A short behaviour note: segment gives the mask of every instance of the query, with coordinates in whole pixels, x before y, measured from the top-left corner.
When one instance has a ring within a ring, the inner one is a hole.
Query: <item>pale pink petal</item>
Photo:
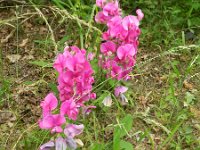
[[[53,141],[50,141],[44,144],[40,147],[40,150],[49,150],[55,146],[55,145]]]
[[[75,136],[81,134],[83,132],[84,126],[83,124],[79,125],[72,124],[68,124],[64,130],[64,134],[68,137],[74,138]]]
[[[101,8],[103,7],[106,1],[107,0],[96,0],[96,5]]]
[[[83,115],[89,115],[91,111],[91,110],[96,108],[96,106],[82,106],[82,111]]]
[[[138,16],[138,19],[139,21],[143,19],[144,15],[142,11],[140,10],[142,9],[137,9],[136,12]]]
[[[89,54],[88,52],[87,59],[89,61],[90,61],[94,59],[95,55],[94,53],[90,52]]]
[[[71,48],[70,46],[71,50],[77,53],[81,50],[76,46],[71,46]]]
[[[120,46],[117,50],[117,55],[119,59],[122,59],[126,54],[126,50],[124,46]]]
[[[113,52],[117,51],[116,50],[116,44],[115,43],[111,41],[107,41],[107,42],[101,44],[101,45],[100,49],[102,53],[106,53],[110,51]]]
[[[122,94],[125,93],[128,89],[128,88],[124,86],[118,86],[117,88],[116,86],[114,93],[117,98],[120,94],[121,92]]]
[[[63,132],[63,131],[62,127],[58,126],[54,127],[51,131],[51,133],[59,133]]]
[[[136,53],[136,51],[133,45],[131,44],[125,44],[127,45],[120,46],[117,50],[117,55],[119,59],[123,59],[127,56],[134,56]]]
[[[110,19],[110,17],[109,16],[105,16],[101,10],[100,12],[98,12],[95,16],[95,21],[99,23],[104,23]]]
[[[67,145],[65,139],[61,138],[63,137],[58,137],[55,141],[55,150],[66,150],[67,149]]]
[[[123,19],[122,24],[125,30],[129,30],[129,28],[132,28],[140,26],[139,25],[139,21],[136,16],[128,15],[130,16],[127,16]]]

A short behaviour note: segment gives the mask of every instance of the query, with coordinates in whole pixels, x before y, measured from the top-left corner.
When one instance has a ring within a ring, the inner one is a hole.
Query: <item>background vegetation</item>
[[[98,107],[87,118],[80,117],[79,122],[84,123],[85,127],[84,133],[79,138],[84,142],[84,149],[100,150],[107,149],[124,149],[128,150],[133,149],[174,149],[178,150],[187,149],[200,149],[200,51],[200,20],[199,16],[200,8],[200,2],[193,0],[172,1],[156,0],[121,0],[120,2],[124,15],[131,14],[135,15],[135,11],[138,7],[144,12],[145,16],[140,27],[142,31],[140,39],[140,45],[138,54],[137,63],[132,74],[133,79],[127,83],[122,83],[129,87],[129,91],[126,95],[129,101],[128,105],[122,106],[112,94],[113,87],[116,83],[111,80],[105,80],[96,64],[97,58],[92,62],[94,70],[99,73],[95,75],[96,81],[94,90],[97,94],[97,100],[92,102]],[[52,136],[46,131],[40,130],[37,125],[37,121],[41,114],[39,103],[49,91],[53,91],[57,94],[56,83],[56,74],[51,67],[53,61],[57,53],[63,50],[64,45],[77,45],[85,48],[89,51],[98,53],[101,40],[100,35],[105,27],[94,22],[94,16],[98,10],[94,0],[59,0],[43,1],[39,0],[27,1],[20,1],[14,0],[8,1],[0,0],[0,95],[0,149],[23,149],[27,150],[36,149],[43,143],[49,140]],[[110,93],[114,101],[112,107],[108,108],[102,105],[102,100]]]

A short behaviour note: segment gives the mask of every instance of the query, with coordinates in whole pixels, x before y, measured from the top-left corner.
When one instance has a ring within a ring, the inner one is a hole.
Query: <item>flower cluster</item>
[[[67,115],[70,119],[75,120],[77,119],[77,116],[79,112],[79,108],[82,107],[86,112],[90,111],[86,108],[93,108],[93,106],[91,107],[86,107],[83,103],[91,99],[95,99],[96,98],[96,94],[95,93],[91,93],[92,88],[92,84],[94,83],[93,71],[89,62],[90,58],[90,57],[86,58],[86,50],[82,49],[81,50],[77,47],[76,46],[72,46],[70,47],[66,47],[63,54],[59,54],[56,59],[54,64],[54,68],[57,70],[59,74],[58,79],[58,84],[59,96],[62,102],[61,108],[60,110],[62,115]]]
[[[118,0],[114,1],[100,0],[96,0],[96,5],[100,7],[102,10],[95,17],[96,22],[106,24],[107,26],[107,31],[103,33],[102,37],[105,42],[101,44],[100,48],[101,54],[99,58],[100,60],[99,64],[103,69],[107,70],[107,77],[112,77],[118,79],[116,80],[121,80],[121,79],[125,80],[130,79],[128,75],[131,71],[133,66],[135,65],[138,46],[139,43],[138,38],[140,34],[139,22],[144,16],[141,10],[139,8],[136,12],[137,16],[130,15],[123,17],[122,16],[121,10],[119,7]]]
[[[55,61],[53,66],[58,72],[58,86],[59,96],[61,101],[60,110],[58,114],[51,113],[58,107],[58,101],[53,93],[49,93],[41,103],[42,111],[42,119],[39,120],[39,126],[43,129],[47,129],[51,130],[51,133],[60,133],[64,131],[62,127],[66,122],[65,116],[72,120],[76,120],[81,107],[84,114],[88,114],[94,106],[86,106],[85,103],[91,99],[96,99],[96,94],[91,92],[92,90],[92,85],[94,82],[93,71],[89,62],[92,58],[92,54],[88,54],[88,57],[86,57],[86,50],[74,46],[71,47],[67,47],[64,49],[64,53],[58,55]],[[51,141],[43,145],[41,149],[44,149],[56,146],[56,145],[69,146],[71,142],[71,147],[75,147],[74,140],[74,136],[79,134],[82,132],[84,125],[79,125],[69,124],[65,127],[64,132],[67,137],[64,139],[60,137],[56,140],[55,144]]]
[[[50,149],[55,147],[56,150],[64,150],[69,149],[73,150],[77,148],[77,144],[75,140],[74,139],[75,136],[81,134],[83,130],[84,126],[82,125],[80,125],[68,124],[65,129],[64,132],[64,133],[66,136],[66,138],[59,137],[54,141],[52,140],[44,144],[40,147],[40,150],[50,150]]]

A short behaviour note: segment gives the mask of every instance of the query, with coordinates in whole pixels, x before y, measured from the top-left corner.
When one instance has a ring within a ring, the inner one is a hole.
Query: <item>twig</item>
[[[40,9],[37,8],[36,5],[35,6],[32,2],[34,9],[35,7],[35,9],[43,19],[48,27],[51,34],[51,38],[53,42],[54,46],[54,50],[55,54],[57,51],[57,47],[58,47],[56,43],[53,31],[46,18],[42,12],[41,13]]]

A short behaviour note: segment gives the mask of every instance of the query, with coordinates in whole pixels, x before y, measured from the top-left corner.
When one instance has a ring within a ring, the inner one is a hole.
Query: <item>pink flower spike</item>
[[[117,88],[116,86],[114,93],[117,98],[120,94],[126,93],[125,92],[129,89],[127,87],[123,86],[118,86]]]
[[[142,9],[137,9],[136,12],[138,16],[137,16],[139,21],[143,19],[144,15],[142,11],[140,10]]]
[[[45,98],[44,101],[40,102],[42,103],[40,104],[43,110],[43,116],[46,116],[47,115],[53,110],[57,107],[58,103],[57,99],[53,93],[49,93]]]
[[[73,138],[77,135],[81,134],[83,132],[84,126],[83,124],[79,125],[72,124],[68,124],[64,130],[64,134],[68,137]]]

